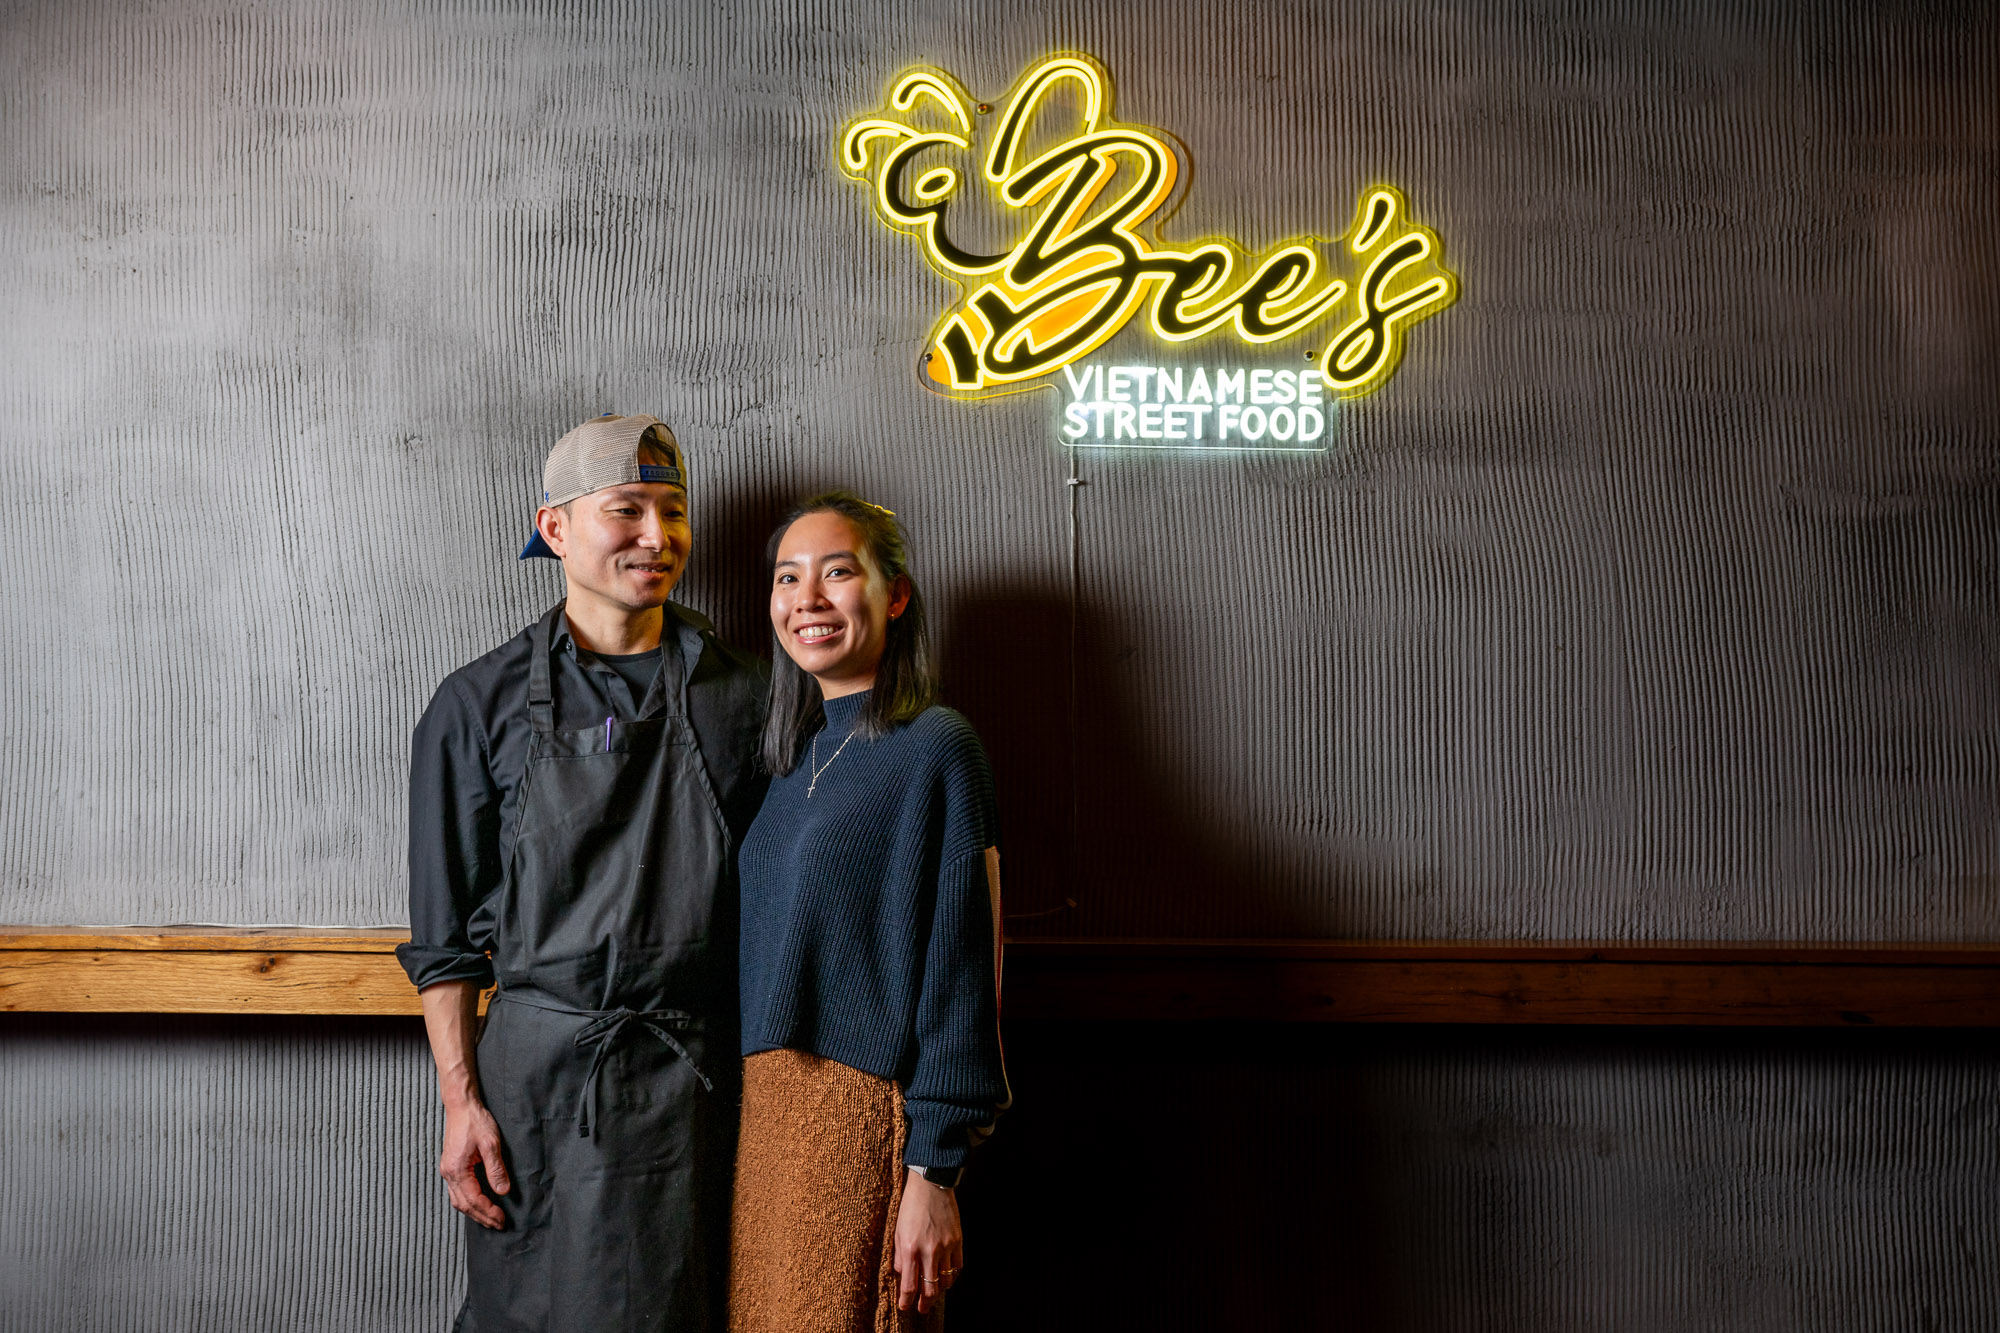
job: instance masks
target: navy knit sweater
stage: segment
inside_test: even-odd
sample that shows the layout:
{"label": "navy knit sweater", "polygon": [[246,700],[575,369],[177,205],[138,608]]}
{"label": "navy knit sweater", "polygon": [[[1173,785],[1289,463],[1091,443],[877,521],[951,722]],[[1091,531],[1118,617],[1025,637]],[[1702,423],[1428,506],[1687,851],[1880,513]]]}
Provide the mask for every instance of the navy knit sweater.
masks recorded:
{"label": "navy knit sweater", "polygon": [[936,706],[876,742],[856,736],[833,758],[856,724],[866,693],[829,700],[817,747],[821,771],[815,790],[811,746],[791,775],[773,781],[739,854],[742,911],[740,984],[744,1055],[781,1048],[810,1052],[902,1085],[910,1127],[906,1164],[959,1167],[1009,1099],[998,1034],[995,916],[983,851],[997,840],[992,781],[983,749],[968,721],[950,709]]}

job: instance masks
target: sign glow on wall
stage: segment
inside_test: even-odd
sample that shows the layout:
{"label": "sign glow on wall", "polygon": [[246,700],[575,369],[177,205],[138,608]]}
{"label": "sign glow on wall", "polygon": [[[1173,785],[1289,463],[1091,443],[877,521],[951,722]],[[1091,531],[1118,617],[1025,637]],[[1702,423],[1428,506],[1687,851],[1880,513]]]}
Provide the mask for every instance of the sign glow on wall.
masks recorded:
{"label": "sign glow on wall", "polygon": [[[1109,75],[1089,57],[1062,53],[1031,66],[998,105],[981,104],[944,70],[917,67],[897,78],[884,109],[845,126],[838,149],[844,171],[871,186],[883,221],[918,240],[930,262],[962,288],[929,337],[926,369],[940,391],[968,396],[1031,386],[1090,356],[1141,313],[1153,335],[1171,344],[1221,334],[1255,345],[1326,329],[1314,387],[1336,398],[1352,398],[1381,386],[1397,368],[1408,326],[1453,302],[1458,279],[1441,265],[1438,238],[1412,221],[1401,193],[1383,184],[1363,190],[1348,230],[1334,242],[1304,235],[1255,255],[1225,237],[1178,245],[1160,239],[1157,225],[1187,168],[1168,135],[1112,119]],[[1075,409],[1085,392],[1074,379],[1064,431],[1072,440],[1138,425],[1145,402],[1135,400],[1129,421],[1101,394],[1094,418],[1082,423]],[[1005,247],[978,244],[954,214],[981,205],[1010,223],[1015,239]],[[1214,403],[1215,417],[1163,409],[1200,403],[1160,398],[1154,422],[1201,420],[1205,429],[1220,430],[1223,403]],[[1311,405],[1302,401],[1298,383],[1313,375],[1290,375],[1287,415],[1294,440]],[[1068,86],[1079,112],[1052,107],[1051,95]],[[1273,403],[1253,405],[1268,432]]]}

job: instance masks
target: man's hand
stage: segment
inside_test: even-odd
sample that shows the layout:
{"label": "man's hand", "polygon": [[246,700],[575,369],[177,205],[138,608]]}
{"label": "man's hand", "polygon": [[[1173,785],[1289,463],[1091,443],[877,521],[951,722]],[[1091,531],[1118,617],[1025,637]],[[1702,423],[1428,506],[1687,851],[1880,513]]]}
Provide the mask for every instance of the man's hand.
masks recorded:
{"label": "man's hand", "polygon": [[446,1131],[438,1171],[447,1184],[452,1207],[485,1227],[502,1230],[505,1215],[486,1191],[504,1195],[512,1189],[498,1127],[480,1096],[475,1057],[479,985],[469,981],[445,981],[432,984],[420,992],[427,1033],[438,1072],[440,1092],[446,1111]]}
{"label": "man's hand", "polygon": [[502,1230],[505,1216],[485,1189],[489,1184],[494,1194],[508,1194],[512,1185],[502,1156],[498,1125],[482,1103],[466,1101],[455,1108],[447,1106],[444,1144],[438,1168],[447,1185],[452,1207],[484,1227]]}
{"label": "man's hand", "polygon": [[914,1170],[907,1170],[895,1229],[894,1264],[899,1277],[898,1308],[907,1312],[914,1304],[919,1313],[928,1313],[944,1291],[952,1287],[962,1262],[962,1226],[954,1191],[935,1186]]}

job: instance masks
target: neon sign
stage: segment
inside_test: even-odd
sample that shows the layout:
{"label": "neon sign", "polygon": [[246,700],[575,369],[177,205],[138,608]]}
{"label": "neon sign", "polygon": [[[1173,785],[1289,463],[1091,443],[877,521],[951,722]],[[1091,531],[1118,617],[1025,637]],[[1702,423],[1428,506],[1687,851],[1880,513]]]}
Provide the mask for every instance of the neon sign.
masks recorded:
{"label": "neon sign", "polygon": [[1061,370],[1071,392],[1061,428],[1066,443],[1074,446],[1303,451],[1322,450],[1328,422],[1321,377],[1310,370],[1090,364]]}
{"label": "neon sign", "polygon": [[[1305,235],[1255,255],[1225,237],[1178,246],[1159,239],[1159,224],[1186,167],[1163,132],[1112,120],[1109,76],[1090,58],[1063,53],[1030,66],[996,108],[977,102],[948,72],[920,66],[897,78],[884,109],[845,126],[838,147],[843,170],[873,187],[876,211],[890,226],[915,237],[929,261],[962,289],[930,334],[927,373],[943,392],[968,395],[1029,386],[1093,354],[1142,312],[1152,334],[1172,344],[1226,331],[1247,344],[1267,344],[1329,324],[1333,329],[1315,358],[1321,384],[1336,398],[1352,398],[1381,387],[1400,363],[1408,326],[1448,306],[1457,297],[1458,278],[1442,266],[1436,235],[1412,221],[1401,193],[1383,184],[1363,191],[1349,229],[1333,243]],[[972,181],[984,182],[994,207],[1019,236],[1009,248],[980,246],[952,223]],[[1050,96],[1070,84],[1082,111],[1060,125]]]}

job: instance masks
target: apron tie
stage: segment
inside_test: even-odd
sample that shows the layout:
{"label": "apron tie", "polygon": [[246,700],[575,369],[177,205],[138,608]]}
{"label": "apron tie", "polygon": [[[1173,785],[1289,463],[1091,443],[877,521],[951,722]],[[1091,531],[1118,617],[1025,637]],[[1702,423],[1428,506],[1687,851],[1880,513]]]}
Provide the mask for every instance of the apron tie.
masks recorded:
{"label": "apron tie", "polygon": [[575,1034],[574,1045],[579,1048],[596,1047],[579,1102],[578,1131],[580,1137],[593,1137],[597,1116],[597,1094],[600,1071],[621,1034],[634,1024],[652,1035],[684,1061],[707,1090],[713,1092],[713,1085],[670,1029],[688,1030],[699,1026],[698,1021],[685,1012],[674,1010],[634,1011],[623,1007],[602,1012]]}

